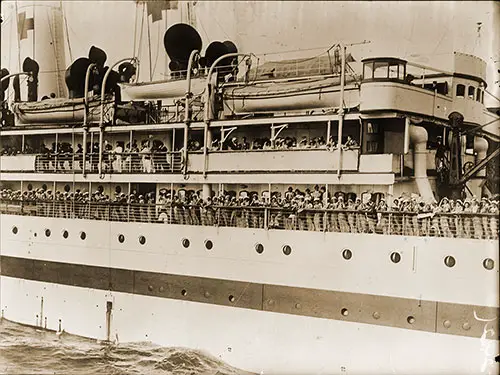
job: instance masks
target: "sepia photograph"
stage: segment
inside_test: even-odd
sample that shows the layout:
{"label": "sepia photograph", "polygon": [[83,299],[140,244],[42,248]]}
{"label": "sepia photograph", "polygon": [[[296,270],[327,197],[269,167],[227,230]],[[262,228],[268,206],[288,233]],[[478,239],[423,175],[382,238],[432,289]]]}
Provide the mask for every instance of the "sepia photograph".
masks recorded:
{"label": "sepia photograph", "polygon": [[500,373],[499,215],[500,193],[500,1],[329,1],[47,0],[2,0],[0,76],[0,375],[150,374],[155,375],[400,375],[445,374],[496,375]]}

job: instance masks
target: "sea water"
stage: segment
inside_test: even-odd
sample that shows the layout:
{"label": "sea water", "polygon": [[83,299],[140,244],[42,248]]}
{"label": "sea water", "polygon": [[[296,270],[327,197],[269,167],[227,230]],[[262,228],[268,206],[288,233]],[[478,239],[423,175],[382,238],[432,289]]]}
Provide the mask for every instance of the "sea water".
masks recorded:
{"label": "sea water", "polygon": [[52,331],[47,331],[21,325],[4,320],[0,320],[0,374],[55,374],[68,375],[79,374],[83,375],[92,374],[134,374],[191,375],[196,374],[219,375],[247,374],[217,359],[199,351],[184,348],[162,347],[146,342],[126,343],[117,345],[101,342],[64,333],[59,335]]}

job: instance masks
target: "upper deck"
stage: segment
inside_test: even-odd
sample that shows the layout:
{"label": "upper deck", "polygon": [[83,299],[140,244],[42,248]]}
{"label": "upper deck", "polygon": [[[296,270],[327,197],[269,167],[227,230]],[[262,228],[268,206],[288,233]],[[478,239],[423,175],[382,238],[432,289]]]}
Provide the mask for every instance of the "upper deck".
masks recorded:
{"label": "upper deck", "polygon": [[[211,81],[206,72],[200,71],[190,80],[178,79],[152,83],[150,93],[147,84],[126,86],[129,94],[161,97],[167,95],[170,99],[136,100],[102,106],[89,104],[85,127],[78,119],[85,111],[74,114],[71,121],[47,122],[47,117],[37,117],[45,123],[36,123],[36,112],[22,112],[19,105],[16,110],[17,125],[0,129],[0,138],[4,149],[11,148],[1,156],[0,168],[5,180],[74,179],[84,181],[165,181],[179,183],[187,179],[199,183],[238,181],[306,183],[314,179],[334,184],[393,185],[397,178],[412,176],[414,168],[413,156],[408,153],[414,146],[410,139],[409,127],[418,123],[428,134],[424,169],[433,173],[436,138],[447,133],[449,114],[454,111],[463,112],[466,125],[481,125],[492,120],[492,125],[483,129],[498,133],[495,116],[484,107],[485,73],[484,62],[472,56],[455,53],[454,71],[444,71],[410,63],[402,59],[381,57],[362,60],[362,75],[351,73],[342,75],[337,65],[322,67],[326,60],[318,59],[319,69],[290,73],[289,67],[281,68],[284,72],[256,68],[238,76],[234,81]],[[249,144],[241,149],[227,147],[233,137]],[[474,162],[474,156],[464,151],[465,162]],[[55,118],[63,116],[64,108],[55,109]],[[473,149],[473,138],[469,137],[466,149]],[[144,160],[151,160],[151,168],[144,166]],[[261,141],[260,147],[254,147],[254,140]],[[131,149],[137,141],[137,150]],[[299,145],[306,138],[306,145]]]}

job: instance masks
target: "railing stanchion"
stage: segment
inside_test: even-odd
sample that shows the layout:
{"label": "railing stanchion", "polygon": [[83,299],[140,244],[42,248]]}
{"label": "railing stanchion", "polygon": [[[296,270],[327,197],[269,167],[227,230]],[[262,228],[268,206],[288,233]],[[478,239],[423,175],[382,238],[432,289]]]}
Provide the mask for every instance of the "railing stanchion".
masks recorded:
{"label": "railing stanchion", "polygon": [[269,211],[267,207],[264,210],[264,229],[268,230],[268,219]]}

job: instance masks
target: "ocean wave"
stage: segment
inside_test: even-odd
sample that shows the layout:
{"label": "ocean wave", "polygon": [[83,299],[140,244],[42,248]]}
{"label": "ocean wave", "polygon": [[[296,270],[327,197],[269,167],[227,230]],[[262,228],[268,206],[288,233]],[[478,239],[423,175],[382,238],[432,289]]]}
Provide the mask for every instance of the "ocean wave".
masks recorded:
{"label": "ocean wave", "polygon": [[133,375],[137,374],[166,375],[234,375],[244,373],[215,358],[196,350],[172,347],[167,348],[154,345],[148,342],[129,343],[116,345],[83,338],[67,334],[59,336],[52,332],[24,326],[3,320],[0,324],[0,373],[4,374],[71,375],[103,374],[116,375]]}

